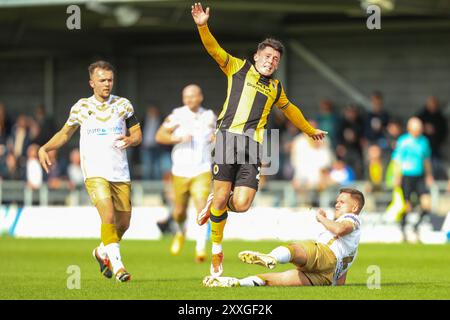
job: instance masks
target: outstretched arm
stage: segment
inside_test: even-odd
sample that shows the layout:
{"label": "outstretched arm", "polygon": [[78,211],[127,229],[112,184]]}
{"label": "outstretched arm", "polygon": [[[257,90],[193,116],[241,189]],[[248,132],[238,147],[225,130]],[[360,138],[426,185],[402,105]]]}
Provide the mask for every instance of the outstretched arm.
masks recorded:
{"label": "outstretched arm", "polygon": [[310,123],[305,119],[302,113],[299,108],[292,104],[288,99],[283,89],[279,83],[281,92],[279,97],[275,104],[295,126],[314,140],[320,140],[324,139],[328,132],[312,127]]}
{"label": "outstretched arm", "polygon": [[295,126],[314,140],[320,140],[324,139],[328,132],[312,127],[310,123],[305,119],[301,111],[300,111],[295,105],[291,104],[286,108],[282,110],[285,115]]}
{"label": "outstretched arm", "polygon": [[49,158],[48,153],[50,151],[59,149],[62,146],[69,141],[78,128],[78,126],[74,126],[64,125],[64,127],[59,131],[44,145],[39,149],[38,154],[39,160],[42,166],[46,173],[49,173],[49,168],[52,164]]}
{"label": "outstretched arm", "polygon": [[199,34],[202,42],[204,46],[207,51],[225,72],[232,71],[238,68],[242,62],[241,60],[233,57],[226,52],[219,44],[210,31],[207,24],[210,14],[209,15],[210,10],[208,6],[204,11],[201,4],[202,3],[195,3],[191,8],[192,17],[198,28]]}

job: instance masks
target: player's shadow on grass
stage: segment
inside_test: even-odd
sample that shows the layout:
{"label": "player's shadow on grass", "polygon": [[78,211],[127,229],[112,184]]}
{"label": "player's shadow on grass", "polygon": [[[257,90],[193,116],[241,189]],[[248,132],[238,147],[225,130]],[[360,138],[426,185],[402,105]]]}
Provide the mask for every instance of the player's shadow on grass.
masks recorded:
{"label": "player's shadow on grass", "polygon": [[165,282],[184,281],[199,281],[201,284],[202,280],[203,279],[195,278],[188,278],[170,279],[166,279],[168,278],[162,279],[155,279],[142,278],[138,279],[133,279],[132,282],[144,283],[155,282]]}
{"label": "player's shadow on grass", "polygon": [[[397,282],[391,282],[385,283],[381,282],[380,285],[381,287],[386,286],[393,286],[391,287],[400,286],[408,286],[421,284],[424,285],[428,285],[432,283],[424,282],[420,283],[414,282],[401,282],[395,283]],[[341,287],[366,287],[369,285],[366,283],[353,283],[351,284],[346,284],[343,286]]]}

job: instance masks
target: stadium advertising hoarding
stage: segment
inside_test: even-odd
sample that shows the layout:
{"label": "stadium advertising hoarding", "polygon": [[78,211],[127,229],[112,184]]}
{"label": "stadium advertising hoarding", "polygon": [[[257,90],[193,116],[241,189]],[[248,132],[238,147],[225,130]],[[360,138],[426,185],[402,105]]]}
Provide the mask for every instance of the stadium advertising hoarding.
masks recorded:
{"label": "stadium advertising hoarding", "polygon": [[[100,220],[94,207],[31,207],[1,206],[0,211],[0,233],[15,237],[48,238],[97,238],[100,225]],[[271,207],[254,207],[245,215],[229,213],[235,216],[230,219],[225,239],[254,240],[263,240],[276,239],[282,241],[313,239],[323,228],[315,219],[314,209],[275,208]],[[166,207],[137,207],[133,209],[131,226],[124,238],[129,239],[154,240],[160,239],[162,235],[157,226],[156,222],[162,220],[169,214]],[[362,235],[361,242],[373,242],[396,243],[402,240],[401,233],[396,223],[385,218],[382,213],[362,213]],[[440,230],[433,230],[431,224],[424,224],[420,231],[422,243],[445,243],[448,239],[448,234],[450,230],[450,212]],[[187,239],[195,239],[198,227],[195,221],[195,213],[192,207],[188,215]],[[411,213],[411,219],[412,224],[417,217],[417,213]]]}

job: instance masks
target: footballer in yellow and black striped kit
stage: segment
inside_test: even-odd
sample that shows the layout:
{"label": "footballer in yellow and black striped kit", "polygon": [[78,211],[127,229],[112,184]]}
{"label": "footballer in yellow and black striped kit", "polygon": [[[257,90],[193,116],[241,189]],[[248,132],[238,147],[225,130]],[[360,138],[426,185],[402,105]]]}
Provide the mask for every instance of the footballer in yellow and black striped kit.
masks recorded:
{"label": "footballer in yellow and black striped kit", "polygon": [[[210,271],[212,276],[220,276],[223,272],[222,262],[223,258],[223,252],[221,244],[228,211],[244,212],[249,209],[257,191],[261,167],[261,147],[268,117],[273,106],[281,110],[293,124],[312,138],[316,140],[322,140],[327,133],[311,126],[297,107],[289,101],[280,81],[272,77],[273,73],[277,70],[284,48],[280,41],[273,39],[267,39],[260,43],[254,56],[254,63],[233,56],[222,48],[211,33],[207,24],[210,14],[210,8],[203,9],[201,3],[195,3],[192,7],[191,13],[198,30],[202,43],[209,54],[217,63],[228,79],[227,96],[217,120],[217,135],[212,168],[213,172],[213,193],[204,209],[198,213],[197,222],[201,224],[206,223],[209,217],[211,221],[212,237],[212,261]],[[237,159],[249,159],[242,162]]]}

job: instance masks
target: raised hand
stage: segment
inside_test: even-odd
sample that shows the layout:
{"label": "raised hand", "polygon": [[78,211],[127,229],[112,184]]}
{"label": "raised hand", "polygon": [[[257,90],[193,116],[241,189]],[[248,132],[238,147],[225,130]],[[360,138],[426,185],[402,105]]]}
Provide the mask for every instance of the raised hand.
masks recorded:
{"label": "raised hand", "polygon": [[322,209],[320,207],[316,213],[316,218],[318,222],[320,222],[322,218],[326,218],[327,217],[326,212]]}
{"label": "raised hand", "polygon": [[207,25],[206,24],[209,18],[209,7],[207,7],[205,11],[203,9],[201,3],[194,3],[191,8],[191,13],[195,23],[199,26]]}

